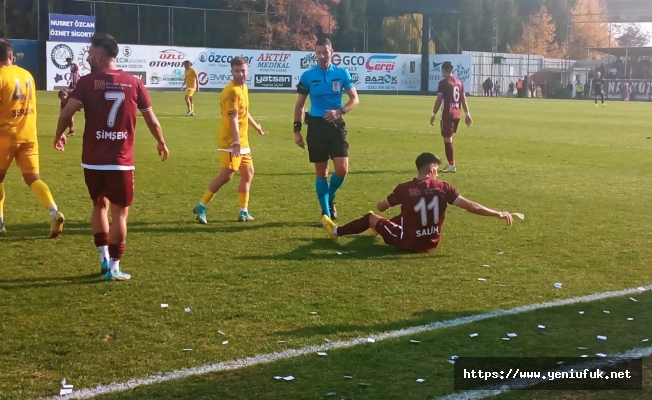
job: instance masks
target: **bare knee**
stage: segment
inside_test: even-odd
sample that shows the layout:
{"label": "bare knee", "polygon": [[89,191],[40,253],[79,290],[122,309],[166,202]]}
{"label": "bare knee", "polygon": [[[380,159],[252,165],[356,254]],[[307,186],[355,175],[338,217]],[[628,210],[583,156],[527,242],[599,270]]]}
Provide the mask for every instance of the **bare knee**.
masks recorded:
{"label": "bare knee", "polygon": [[315,167],[316,177],[319,178],[327,178],[328,176],[328,162],[323,162],[318,163],[315,163]]}
{"label": "bare knee", "polygon": [[451,137],[444,137],[444,142],[447,143],[451,143],[453,142],[453,138]]}
{"label": "bare knee", "polygon": [[40,179],[40,175],[36,173],[31,173],[27,174],[23,174],[23,177],[24,181],[27,185],[31,187],[34,182]]}
{"label": "bare knee", "polygon": [[335,158],[334,161],[334,166],[335,172],[339,177],[344,178],[348,173],[349,162],[348,157],[344,157],[340,158]]}

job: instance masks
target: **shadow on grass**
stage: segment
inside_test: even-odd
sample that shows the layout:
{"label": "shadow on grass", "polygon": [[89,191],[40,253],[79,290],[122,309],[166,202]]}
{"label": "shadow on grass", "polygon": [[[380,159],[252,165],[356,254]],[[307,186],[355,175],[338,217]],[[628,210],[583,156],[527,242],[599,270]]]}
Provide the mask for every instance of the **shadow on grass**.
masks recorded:
{"label": "shadow on grass", "polygon": [[98,272],[93,274],[90,274],[78,276],[56,277],[39,277],[29,278],[7,279],[0,279],[0,290],[7,290],[33,288],[39,288],[66,285],[76,285],[95,284],[103,282],[103,278]]}
{"label": "shadow on grass", "polygon": [[440,312],[433,310],[424,310],[412,314],[411,318],[407,319],[372,325],[347,324],[335,324],[305,327],[288,331],[276,331],[277,334],[287,337],[305,337],[324,336],[351,332],[357,335],[372,334],[409,328],[473,315],[478,313],[477,311],[459,312]]}
{"label": "shadow on grass", "polygon": [[[206,225],[201,225],[193,221],[169,221],[165,223],[128,222],[128,232],[133,233],[179,233],[190,234],[213,233],[234,233],[255,230],[273,228],[322,226],[307,222],[270,222],[261,224],[255,222],[239,223],[232,220],[213,221]],[[42,224],[11,225],[6,235],[0,237],[0,242],[17,242],[49,239],[49,230]],[[73,236],[92,236],[90,222],[67,221],[60,237]]]}
{"label": "shadow on grass", "polygon": [[[354,236],[352,240],[345,244],[338,243],[329,238],[308,240],[300,238],[290,239],[305,243],[301,245],[289,252],[281,254],[247,255],[236,258],[243,260],[289,260],[294,261],[313,260],[359,260],[381,258],[385,260],[390,259],[404,259],[406,255],[410,254],[388,245],[384,244],[381,239],[376,238],[364,235]],[[432,253],[426,256],[437,258],[446,257],[436,253]]]}

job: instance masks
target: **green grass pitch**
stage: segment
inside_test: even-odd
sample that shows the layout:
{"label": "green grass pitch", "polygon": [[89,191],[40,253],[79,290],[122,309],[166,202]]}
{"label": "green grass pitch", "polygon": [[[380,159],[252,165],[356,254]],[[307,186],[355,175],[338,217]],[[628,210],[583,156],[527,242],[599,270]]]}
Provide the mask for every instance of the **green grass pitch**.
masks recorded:
{"label": "green grass pitch", "polygon": [[[431,255],[405,255],[366,235],[331,241],[318,225],[320,212],[314,191],[314,171],[307,154],[293,143],[292,124],[295,94],[251,94],[251,113],[271,134],[265,138],[249,132],[256,173],[251,192],[250,210],[256,221],[238,224],[237,178],[219,192],[208,208],[208,226],[197,225],[191,211],[218,170],[216,134],[219,123],[219,94],[199,92],[195,97],[197,117],[186,118],[182,92],[151,94],[171,153],[169,161],[161,162],[142,118],[137,125],[135,202],[131,210],[127,250],[120,267],[133,276],[130,282],[109,283],[102,281],[89,223],[91,207],[80,166],[82,115],[76,116],[78,134],[61,154],[51,147],[60,106],[55,93],[39,93],[38,112],[42,178],[49,186],[68,222],[60,239],[48,240],[49,219],[13,165],[6,177],[5,223],[9,233],[0,238],[0,399],[31,398],[57,394],[62,377],[79,389],[189,367],[360,336],[499,309],[652,284],[651,175],[650,104],[611,102],[603,109],[588,101],[470,98],[474,127],[460,127],[455,139],[458,174],[441,176],[468,198],[493,208],[526,214],[509,229],[502,220],[475,216],[453,207],[448,212],[439,249]],[[644,292],[636,304],[626,298],[585,305],[585,319],[579,319],[575,305],[421,334],[419,347],[401,339],[330,352],[327,357],[310,356],[142,388],[105,398],[318,399],[333,391],[338,399],[425,399],[452,393],[450,355],[579,356],[577,346],[589,343],[589,354],[617,352],[646,345],[639,340],[652,336],[652,296]],[[414,159],[423,150],[443,156],[443,141],[428,122],[434,97],[362,95],[360,107],[346,116],[350,148],[350,174],[337,196],[339,223],[351,220],[374,208],[398,184],[415,176]],[[643,392],[574,393],[565,398],[650,398],[648,371]],[[557,398],[560,393],[509,393],[505,398]],[[610,341],[596,344],[595,331],[609,331]],[[507,331],[519,331],[519,340],[500,342]],[[273,375],[295,375],[295,382],[276,382]],[[549,325],[548,335],[539,334],[536,325]],[[469,341],[469,332],[482,332],[477,341]]]}

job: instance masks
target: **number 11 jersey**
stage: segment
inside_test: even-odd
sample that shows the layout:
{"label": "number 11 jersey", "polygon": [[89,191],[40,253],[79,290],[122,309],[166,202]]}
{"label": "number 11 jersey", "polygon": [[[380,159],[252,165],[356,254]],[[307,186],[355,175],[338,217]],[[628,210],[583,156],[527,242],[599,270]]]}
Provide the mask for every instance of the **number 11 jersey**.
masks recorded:
{"label": "number 11 jersey", "polygon": [[453,205],[459,201],[460,196],[457,190],[448,183],[428,178],[420,180],[415,178],[411,181],[399,184],[387,198],[388,203],[392,206],[401,205],[401,214],[391,220],[402,227],[401,239],[401,246],[409,251],[418,252],[425,252],[434,250],[438,245],[441,235],[441,231],[445,216],[446,209],[448,204]]}
{"label": "number 11 jersey", "polygon": [[138,110],[145,112],[151,110],[151,101],[142,81],[132,75],[121,70],[100,69],[81,78],[71,96],[83,104],[86,120],[83,139],[82,156],[82,166],[87,169],[102,170],[134,170],[134,143],[135,129]]}

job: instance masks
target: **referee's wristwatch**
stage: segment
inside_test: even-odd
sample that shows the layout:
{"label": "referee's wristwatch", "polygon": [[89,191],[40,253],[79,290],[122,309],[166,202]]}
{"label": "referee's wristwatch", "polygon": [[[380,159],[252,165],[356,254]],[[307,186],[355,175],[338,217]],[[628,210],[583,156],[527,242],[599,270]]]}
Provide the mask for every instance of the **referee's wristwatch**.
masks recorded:
{"label": "referee's wristwatch", "polygon": [[343,106],[340,110],[343,116],[344,115],[346,114],[346,111],[344,107]]}

